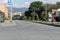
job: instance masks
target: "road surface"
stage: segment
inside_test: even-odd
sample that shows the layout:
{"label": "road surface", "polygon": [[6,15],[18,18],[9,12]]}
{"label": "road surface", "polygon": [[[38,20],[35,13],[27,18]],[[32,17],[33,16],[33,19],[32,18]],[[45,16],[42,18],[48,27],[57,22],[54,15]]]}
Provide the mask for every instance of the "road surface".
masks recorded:
{"label": "road surface", "polygon": [[12,26],[8,26],[4,27],[0,26],[0,40],[60,40],[60,28],[59,27],[55,27],[41,24],[34,23],[23,21],[15,21],[16,25]]}

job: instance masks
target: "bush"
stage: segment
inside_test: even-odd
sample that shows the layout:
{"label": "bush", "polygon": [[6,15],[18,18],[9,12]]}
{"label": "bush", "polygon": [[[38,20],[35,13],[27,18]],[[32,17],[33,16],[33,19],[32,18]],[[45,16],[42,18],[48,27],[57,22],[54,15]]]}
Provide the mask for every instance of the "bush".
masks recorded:
{"label": "bush", "polygon": [[13,20],[19,20],[20,19],[20,15],[14,15],[13,18]]}
{"label": "bush", "polygon": [[23,20],[27,18],[25,16],[15,15],[13,16],[13,20]]}
{"label": "bush", "polygon": [[42,19],[40,20],[45,21],[49,19],[47,18],[49,18],[47,14],[43,14],[42,17]]}

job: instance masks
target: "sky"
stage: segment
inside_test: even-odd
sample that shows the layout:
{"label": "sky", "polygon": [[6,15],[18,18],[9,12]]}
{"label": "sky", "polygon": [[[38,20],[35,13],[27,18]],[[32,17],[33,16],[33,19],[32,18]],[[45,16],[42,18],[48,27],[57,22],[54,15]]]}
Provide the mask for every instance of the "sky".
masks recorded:
{"label": "sky", "polygon": [[[28,8],[30,4],[31,3],[35,1],[42,1],[44,3],[48,2],[49,3],[56,3],[58,1],[60,1],[60,0],[46,0],[48,1],[44,0],[11,0],[13,4],[13,7],[21,8],[24,7]],[[8,0],[0,0],[0,4],[1,2],[4,3],[8,4]]]}

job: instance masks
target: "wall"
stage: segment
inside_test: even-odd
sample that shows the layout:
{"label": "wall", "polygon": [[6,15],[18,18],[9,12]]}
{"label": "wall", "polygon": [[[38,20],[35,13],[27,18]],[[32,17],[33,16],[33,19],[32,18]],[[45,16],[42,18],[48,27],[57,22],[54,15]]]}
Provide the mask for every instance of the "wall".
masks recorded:
{"label": "wall", "polygon": [[4,3],[0,3],[0,11],[1,11],[5,13],[5,18],[9,19],[8,18],[8,10],[5,4]]}

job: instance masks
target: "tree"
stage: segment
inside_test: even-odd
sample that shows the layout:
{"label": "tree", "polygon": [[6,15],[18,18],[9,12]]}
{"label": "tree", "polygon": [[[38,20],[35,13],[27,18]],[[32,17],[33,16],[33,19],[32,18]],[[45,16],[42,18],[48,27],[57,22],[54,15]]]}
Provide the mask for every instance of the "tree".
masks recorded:
{"label": "tree", "polygon": [[[57,8],[56,4],[47,4],[47,12],[51,12],[53,8],[54,9],[58,9]],[[45,10],[46,10],[46,4],[43,5]]]}
{"label": "tree", "polygon": [[25,15],[28,20],[30,16],[31,18],[31,12],[29,10],[25,12]]}
{"label": "tree", "polygon": [[43,4],[43,3],[39,1],[34,1],[36,2],[33,2],[30,4],[29,11],[31,11],[32,15],[34,12],[38,14],[39,18],[40,18],[43,11],[44,11]]}
{"label": "tree", "polygon": [[34,1],[36,2],[32,2],[30,5],[29,9],[30,11],[34,11],[41,10],[42,6],[43,3],[39,1]]}
{"label": "tree", "polygon": [[59,9],[60,7],[60,2],[57,2],[56,4]]}
{"label": "tree", "polygon": [[39,18],[37,14],[38,13],[32,12],[31,14],[32,20],[39,20]]}

